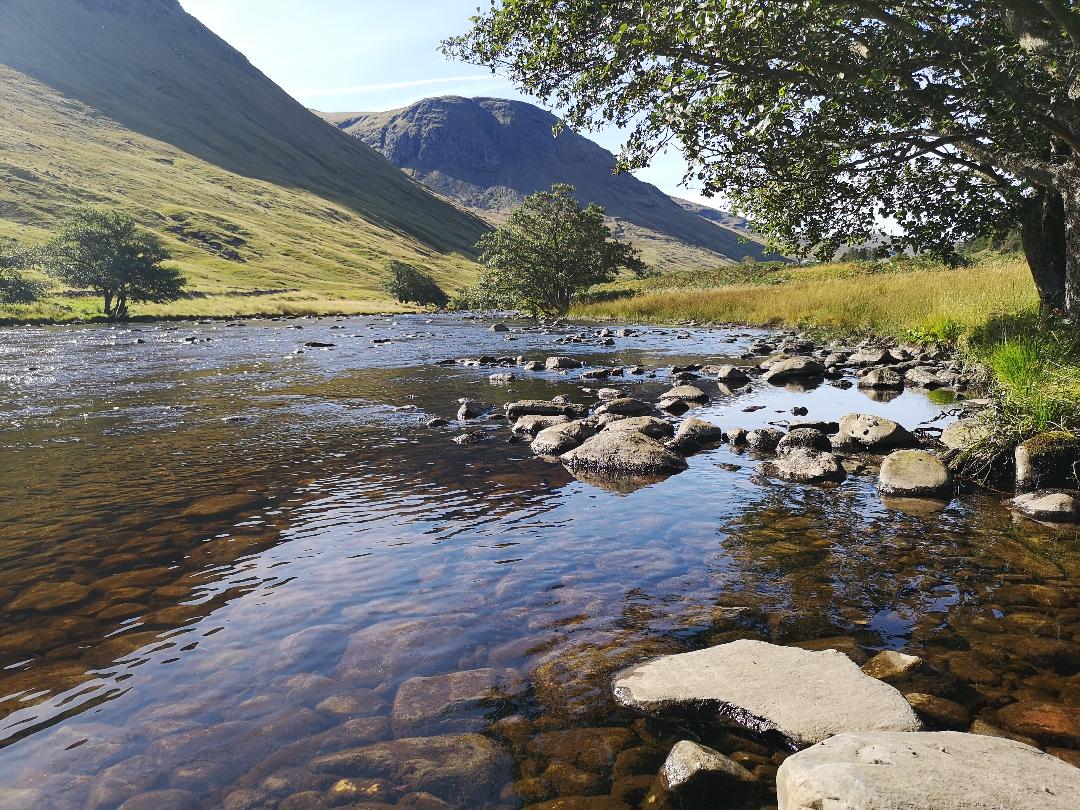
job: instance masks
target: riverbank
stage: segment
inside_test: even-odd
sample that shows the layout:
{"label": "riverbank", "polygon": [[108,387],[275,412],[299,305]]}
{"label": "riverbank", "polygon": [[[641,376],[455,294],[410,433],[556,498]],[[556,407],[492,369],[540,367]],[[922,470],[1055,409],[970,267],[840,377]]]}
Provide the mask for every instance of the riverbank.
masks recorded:
{"label": "riverbank", "polygon": [[[764,266],[756,276],[751,268],[743,269],[740,283],[690,287],[667,285],[664,278],[651,280],[628,296],[614,287],[600,293],[611,298],[584,304],[573,311],[575,317],[651,323],[712,322],[791,326],[830,334],[869,335],[919,343],[946,342],[989,370],[995,403],[995,427],[971,462],[978,468],[1000,466],[1018,444],[1033,436],[1052,431],[1080,432],[1080,339],[1074,327],[1041,319],[1037,296],[1023,257],[988,253],[977,257],[971,267],[953,269],[926,261],[906,260],[878,263],[839,263],[796,268]],[[705,275],[697,283],[709,283]]]}

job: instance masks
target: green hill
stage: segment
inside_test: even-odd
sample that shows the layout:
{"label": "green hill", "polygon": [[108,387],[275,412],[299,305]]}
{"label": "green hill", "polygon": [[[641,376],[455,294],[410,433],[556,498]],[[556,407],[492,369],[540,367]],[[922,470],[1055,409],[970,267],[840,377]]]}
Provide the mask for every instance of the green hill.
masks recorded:
{"label": "green hill", "polygon": [[[428,192],[372,150],[311,114],[172,0],[3,0],[0,7],[0,236],[42,242],[67,210],[81,203],[122,207],[164,238],[202,297],[178,303],[169,310],[193,313],[385,309],[388,303],[376,289],[388,257],[425,266],[448,288],[458,288],[473,277],[472,247],[486,226],[482,221]],[[67,297],[59,300],[75,314],[91,310],[92,302]]]}

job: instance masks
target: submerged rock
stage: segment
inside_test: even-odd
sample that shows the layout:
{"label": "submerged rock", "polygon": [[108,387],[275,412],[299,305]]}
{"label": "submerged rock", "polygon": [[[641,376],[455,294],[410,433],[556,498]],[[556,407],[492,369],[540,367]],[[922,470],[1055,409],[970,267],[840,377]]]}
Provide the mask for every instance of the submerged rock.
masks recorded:
{"label": "submerged rock", "polygon": [[891,420],[876,416],[863,414],[850,414],[843,417],[839,424],[839,430],[835,444],[874,451],[903,448],[913,446],[916,438],[902,426]]}
{"label": "submerged rock", "polygon": [[395,735],[401,737],[414,736],[418,733],[478,731],[488,723],[480,710],[497,700],[504,699],[520,690],[520,681],[514,670],[490,668],[450,673],[436,676],[411,678],[399,688],[393,706],[393,727]]}
{"label": "submerged rock", "polygon": [[919,450],[900,450],[892,453],[884,459],[880,468],[878,488],[882,494],[905,497],[947,497],[952,494],[953,486],[951,474],[945,464],[927,451]]}
{"label": "submerged rock", "polygon": [[715,713],[717,720],[761,733],[776,732],[793,748],[802,748],[846,731],[914,731],[922,727],[909,704],[896,689],[863,673],[848,657],[834,650],[815,652],[750,640],[741,640],[698,651],[665,657],[621,673],[614,682],[614,695],[620,704],[649,712],[684,711]]}
{"label": "submerged rock", "polygon": [[684,459],[652,438],[635,431],[617,431],[609,428],[561,457],[565,465],[572,470],[615,475],[642,475],[675,474],[688,468]]}
{"label": "submerged rock", "polygon": [[862,666],[862,671],[869,676],[882,680],[887,680],[899,677],[908,673],[920,666],[923,660],[919,657],[891,650],[887,650],[879,653]]}
{"label": "submerged rock", "polygon": [[401,739],[359,748],[349,749],[315,758],[310,765],[311,771],[350,777],[363,777],[387,779],[404,791],[429,793],[445,801],[477,807],[496,798],[502,786],[510,781],[513,764],[512,758],[487,737],[471,734]]}
{"label": "submerged rock", "polygon": [[1055,491],[1039,491],[1018,496],[1011,501],[1011,505],[1020,513],[1039,521],[1066,523],[1080,522],[1080,494],[1075,492]]}
{"label": "submerged rock", "polygon": [[785,759],[777,774],[778,810],[868,810],[911,810],[918,807],[939,810],[975,810],[979,808],[1008,808],[1012,810],[1070,810],[1080,805],[1080,770],[1036,749],[1011,740],[953,732],[930,732],[914,734],[890,733],[842,734]]}
{"label": "submerged rock", "polygon": [[695,803],[703,799],[714,799],[708,804],[714,804],[716,796],[723,795],[730,799],[730,794],[757,782],[756,777],[742,765],[715,750],[691,741],[680,741],[672,748],[659,773],[657,788],[668,793],[675,794],[679,800]]}

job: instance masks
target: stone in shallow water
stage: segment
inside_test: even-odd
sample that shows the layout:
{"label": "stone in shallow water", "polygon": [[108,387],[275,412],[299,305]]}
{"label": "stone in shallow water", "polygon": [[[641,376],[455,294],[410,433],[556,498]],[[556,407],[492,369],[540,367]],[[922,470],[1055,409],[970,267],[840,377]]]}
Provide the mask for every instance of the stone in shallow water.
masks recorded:
{"label": "stone in shallow water", "polygon": [[835,443],[873,451],[893,449],[912,446],[915,442],[914,436],[902,426],[891,420],[876,416],[863,414],[849,414],[842,418],[839,425],[839,432]]}
{"label": "stone in shallow water", "polygon": [[596,414],[612,414],[631,417],[652,415],[655,410],[653,406],[639,399],[627,397],[609,401],[596,410]]}
{"label": "stone in shallow water", "polygon": [[310,766],[312,771],[343,776],[388,779],[402,790],[426,792],[446,801],[477,807],[497,798],[502,787],[510,781],[513,764],[512,758],[488,738],[477,734],[465,734],[403,739],[338,752],[314,758]]}
{"label": "stone in shallow water", "polygon": [[675,431],[671,423],[660,418],[649,416],[631,417],[611,422],[605,426],[605,430],[612,431],[636,431],[655,439],[663,439],[671,437]]}
{"label": "stone in shallow water", "polygon": [[720,444],[723,440],[723,429],[710,422],[694,417],[690,417],[683,421],[680,425],[671,444],[672,448],[681,453],[687,454],[695,452],[706,446],[713,444]]}
{"label": "stone in shallow water", "polygon": [[1061,744],[1080,749],[1080,707],[1031,701],[1021,701],[999,710],[998,715],[1007,728],[1015,732],[1033,737],[1041,742]]}
{"label": "stone in shallow water", "polygon": [[756,779],[746,768],[715,750],[690,741],[679,741],[671,750],[660,772],[660,776],[666,789],[672,791],[691,790],[698,786],[705,787],[707,782],[710,787],[729,782],[752,782]]}
{"label": "stone in shallow water", "polygon": [[904,378],[894,369],[886,367],[870,370],[859,379],[858,387],[862,389],[887,390],[901,390],[904,386]]}
{"label": "stone in shallow water", "polygon": [[258,497],[250,493],[233,493],[235,494],[209,496],[199,499],[182,512],[180,516],[188,518],[214,518],[229,515],[252,508],[258,503]]}
{"label": "stone in shallow water", "polygon": [[569,417],[562,415],[547,415],[529,414],[518,418],[512,429],[513,433],[525,435],[535,436],[541,431],[549,427],[560,424],[564,424],[570,421]]}
{"label": "stone in shallow water", "polygon": [[576,421],[563,424],[555,425],[541,430],[535,437],[531,445],[532,452],[542,456],[557,456],[575,448],[595,433],[594,429],[581,421]]}
{"label": "stone in shallow water", "polygon": [[862,672],[880,680],[887,680],[905,675],[921,665],[922,659],[918,657],[891,650],[887,650],[879,653],[862,666]]}
{"label": "stone in shallow water", "polygon": [[1080,805],[1080,770],[1036,749],[1010,740],[952,732],[911,733],[852,733],[834,737],[786,759],[777,773],[778,810],[868,810],[913,810],[927,807],[936,810],[981,810],[1001,807],[1010,810],[1073,810]]}
{"label": "stone in shallow water", "polygon": [[606,430],[561,457],[564,464],[572,470],[614,475],[660,475],[677,473],[687,469],[687,464],[680,456],[653,439],[634,431],[614,431]]}
{"label": "stone in shallow water", "polygon": [[677,711],[696,708],[718,712],[718,720],[760,732],[776,732],[794,748],[806,747],[834,735],[849,731],[916,731],[921,726],[909,704],[896,689],[861,672],[847,656],[832,650],[815,652],[750,640],[741,640],[698,651],[662,658],[627,671],[616,678],[613,693],[620,704],[651,712]]}
{"label": "stone in shallow water", "polygon": [[678,385],[665,392],[660,399],[671,400],[682,400],[692,402],[704,402],[708,400],[708,396],[705,392],[693,385]]}
{"label": "stone in shallow water", "polygon": [[900,450],[892,453],[884,459],[880,468],[878,489],[881,494],[908,497],[947,497],[952,494],[952,477],[944,463],[928,452],[921,450]]}
{"label": "stone in shallow water", "polygon": [[772,363],[763,378],[770,383],[778,384],[793,380],[820,378],[824,375],[825,369],[819,362],[807,357],[793,357]]}
{"label": "stone in shallow water", "polygon": [[520,690],[521,683],[514,670],[489,668],[451,673],[437,676],[412,678],[399,687],[393,708],[393,728],[397,736],[414,736],[419,733],[442,733],[481,730],[487,723],[482,710],[490,707],[493,701],[506,698]]}
{"label": "stone in shallow water", "polygon": [[78,604],[86,599],[91,595],[92,591],[89,587],[73,582],[40,582],[25,590],[8,605],[7,609],[13,611],[30,610],[40,612],[46,612]]}
{"label": "stone in shallow water", "polygon": [[991,435],[991,425],[984,419],[971,417],[959,420],[943,430],[940,440],[945,447],[954,451],[964,451],[983,441]]}
{"label": "stone in shallow water", "polygon": [[801,447],[786,449],[774,462],[763,464],[764,472],[786,481],[797,483],[817,484],[829,482],[838,483],[846,479],[846,472],[840,461],[834,454]]}
{"label": "stone in shallow water", "polygon": [[1019,512],[1035,520],[1066,523],[1080,522],[1080,498],[1075,493],[1067,492],[1039,491],[1018,496],[1011,501],[1012,507]]}

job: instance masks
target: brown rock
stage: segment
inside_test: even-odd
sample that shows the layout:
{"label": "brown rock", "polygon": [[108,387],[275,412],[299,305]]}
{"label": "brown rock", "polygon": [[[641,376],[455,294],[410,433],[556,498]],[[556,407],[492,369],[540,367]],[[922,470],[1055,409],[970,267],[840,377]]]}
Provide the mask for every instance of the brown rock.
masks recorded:
{"label": "brown rock", "polygon": [[562,760],[584,770],[601,771],[612,767],[618,754],[631,746],[635,738],[630,729],[611,727],[609,728],[591,728],[549,732],[537,735],[528,747],[529,751],[551,760]]}
{"label": "brown rock", "polygon": [[952,729],[958,729],[967,728],[971,720],[970,712],[962,705],[947,699],[922,693],[907,693],[905,697],[919,716],[936,726]]}
{"label": "brown rock", "polygon": [[23,591],[13,600],[9,603],[7,609],[11,611],[19,611],[30,610],[40,612],[47,612],[72,606],[85,601],[93,592],[91,588],[74,582],[39,582]]}
{"label": "brown rock", "polygon": [[999,710],[998,716],[1008,729],[1033,737],[1039,741],[1080,748],[1080,707],[1055,704],[1022,701]]}

